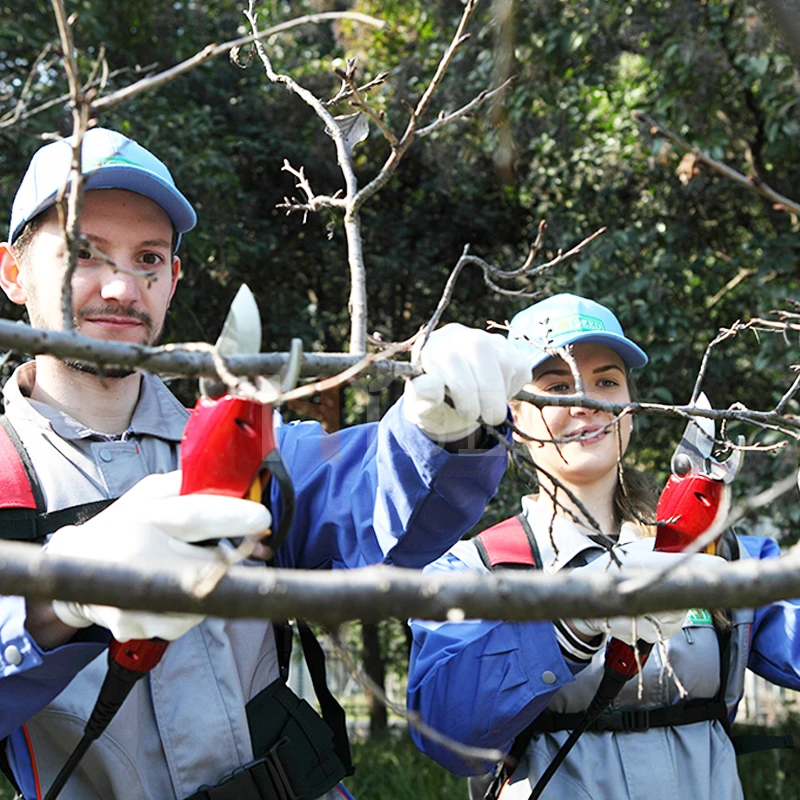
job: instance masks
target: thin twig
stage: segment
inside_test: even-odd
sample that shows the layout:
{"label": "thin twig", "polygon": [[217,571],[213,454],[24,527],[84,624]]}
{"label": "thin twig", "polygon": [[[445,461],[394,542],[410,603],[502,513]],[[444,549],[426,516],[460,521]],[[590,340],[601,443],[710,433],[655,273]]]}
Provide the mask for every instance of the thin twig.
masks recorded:
{"label": "thin twig", "polygon": [[770,201],[775,209],[788,211],[793,214],[800,215],[800,204],[774,190],[758,176],[746,176],[710,156],[692,145],[672,131],[664,127],[649,115],[639,112],[634,112],[634,117],[647,125],[651,135],[663,137],[674,144],[682,150],[693,154],[696,160],[708,166],[717,173],[758,194]]}

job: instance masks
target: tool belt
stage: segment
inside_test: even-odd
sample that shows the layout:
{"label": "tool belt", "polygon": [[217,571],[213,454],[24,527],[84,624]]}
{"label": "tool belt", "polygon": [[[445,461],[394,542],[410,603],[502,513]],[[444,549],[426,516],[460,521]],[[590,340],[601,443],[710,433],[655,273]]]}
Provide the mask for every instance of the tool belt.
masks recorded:
{"label": "tool belt", "polygon": [[203,785],[186,800],[315,800],[334,787],[348,772],[335,751],[332,730],[306,701],[299,698],[279,679],[268,686],[246,705],[254,753],[262,753],[259,757],[237,769],[215,786]]}

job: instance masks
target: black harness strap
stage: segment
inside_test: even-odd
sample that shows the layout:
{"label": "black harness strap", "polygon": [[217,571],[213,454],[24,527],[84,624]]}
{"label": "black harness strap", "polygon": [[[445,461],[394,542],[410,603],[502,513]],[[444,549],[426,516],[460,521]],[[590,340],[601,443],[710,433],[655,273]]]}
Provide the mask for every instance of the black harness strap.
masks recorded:
{"label": "black harness strap", "polygon": [[34,509],[24,509],[0,508],[0,519],[2,523],[0,538],[43,544],[48,536],[63,527],[70,525],[81,525],[109,506],[115,500],[109,499],[102,500],[71,507],[48,513],[40,514]]}
{"label": "black harness strap", "polygon": [[[327,674],[324,651],[308,623],[302,620],[296,620],[304,657],[320,708],[322,718],[332,732],[335,751],[347,771],[347,776],[354,773],[346,722],[346,713],[327,686]],[[282,680],[287,683],[293,643],[293,626],[287,621],[273,623],[279,671]],[[258,704],[249,704],[246,708],[250,728],[257,728],[261,723],[254,717]]]}
{"label": "black harness strap", "polygon": [[[651,728],[680,726],[698,722],[716,720],[720,722],[731,739],[737,755],[773,748],[794,748],[792,736],[733,735],[725,699],[731,663],[731,629],[715,622],[714,626],[719,645],[720,661],[720,685],[715,697],[686,701],[669,706],[652,709],[623,709],[604,713],[588,727],[588,731],[603,732],[645,731]],[[525,516],[520,514],[488,529],[473,539],[482,561],[488,569],[542,569],[542,562],[538,546]],[[506,759],[499,764],[491,781],[483,792],[486,776],[470,779],[476,783],[471,788],[471,796],[477,796],[478,786],[484,800],[494,800],[512,775],[524,753],[533,735],[574,729],[584,720],[584,712],[558,714],[546,709],[516,737]],[[739,544],[734,532],[729,529],[720,540],[721,555],[730,561],[739,559]],[[504,542],[501,548],[492,543],[509,536],[518,538],[516,542]],[[530,551],[528,556],[520,537],[523,531]],[[499,555],[501,550],[514,555],[506,559]]]}
{"label": "black harness strap", "polygon": [[354,771],[346,726],[346,716],[344,710],[330,691],[327,685],[325,659],[324,653],[314,634],[306,622],[298,619],[298,628],[306,662],[308,667],[315,693],[320,704],[321,714],[333,733],[335,750],[347,771],[346,775],[352,775]]}
{"label": "black harness strap", "polygon": [[[588,726],[587,730],[594,732],[641,732],[653,728],[680,726],[708,720],[727,720],[727,708],[724,702],[716,699],[699,699],[686,701],[669,706],[652,709],[622,709],[604,713],[596,720]],[[552,733],[557,731],[572,730],[584,720],[584,712],[564,713],[555,713],[546,709],[530,724],[526,730],[530,736],[540,733]]]}

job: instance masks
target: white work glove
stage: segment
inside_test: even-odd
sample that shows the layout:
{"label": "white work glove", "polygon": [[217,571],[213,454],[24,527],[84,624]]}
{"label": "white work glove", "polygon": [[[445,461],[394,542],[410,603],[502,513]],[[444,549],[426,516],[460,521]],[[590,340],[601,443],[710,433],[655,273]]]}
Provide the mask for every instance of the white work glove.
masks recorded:
{"label": "white work glove", "polygon": [[[507,403],[532,377],[531,359],[502,336],[452,323],[433,332],[421,351],[419,363],[425,373],[406,383],[403,406],[405,417],[435,441],[450,442],[464,438],[479,428],[479,419],[495,427],[506,419]],[[445,390],[452,401],[452,406],[445,402]]]}
{"label": "white work glove", "polygon": [[[682,630],[687,610],[650,612],[646,616],[626,617],[616,617],[605,619],[572,619],[571,623],[577,631],[588,637],[606,633],[631,645],[639,638],[653,644],[669,638]],[[614,563],[610,554],[604,554],[585,566],[577,569],[583,572],[606,572],[623,575],[631,568],[664,569],[685,558],[683,554],[654,551],[655,537],[641,539],[614,547],[614,552],[621,563],[621,568]],[[719,557],[696,553],[687,560],[687,565],[714,568],[723,562]]]}
{"label": "white work glove", "polygon": [[[55,532],[44,548],[46,553],[94,561],[133,565],[140,561],[155,561],[200,567],[220,560],[214,548],[199,547],[188,543],[212,539],[258,535],[271,526],[271,514],[260,503],[229,497],[201,494],[180,496],[181,472],[150,475],[142,480],[106,509],[82,525],[65,527]],[[108,629],[119,642],[158,637],[170,641],[178,638],[203,620],[203,615],[125,610],[114,607],[53,600],[53,609],[60,620],[70,626],[80,628],[96,624]]]}

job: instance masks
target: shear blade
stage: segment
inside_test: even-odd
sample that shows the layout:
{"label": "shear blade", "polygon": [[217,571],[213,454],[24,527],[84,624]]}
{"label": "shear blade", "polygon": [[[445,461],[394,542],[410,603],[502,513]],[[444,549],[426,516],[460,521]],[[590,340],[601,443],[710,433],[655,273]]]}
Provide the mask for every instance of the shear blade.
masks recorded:
{"label": "shear blade", "polygon": [[261,344],[261,322],[257,304],[251,291],[246,284],[242,284],[232,302],[221,332],[215,346],[222,355],[231,355],[260,352]]}

